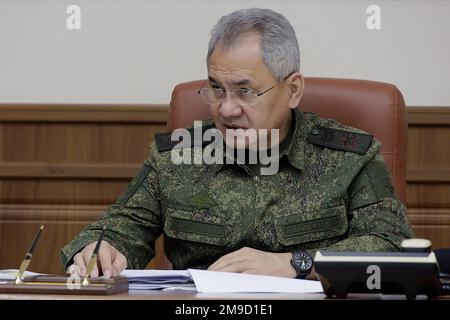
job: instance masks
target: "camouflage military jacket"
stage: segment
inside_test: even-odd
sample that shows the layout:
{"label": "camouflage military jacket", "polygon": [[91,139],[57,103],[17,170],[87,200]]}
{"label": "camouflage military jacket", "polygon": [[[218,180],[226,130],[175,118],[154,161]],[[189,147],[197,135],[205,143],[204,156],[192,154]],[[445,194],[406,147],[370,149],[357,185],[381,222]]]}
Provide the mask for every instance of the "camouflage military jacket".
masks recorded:
{"label": "camouflage military jacket", "polygon": [[[206,268],[223,255],[246,246],[270,252],[287,252],[297,248],[307,250],[312,254],[318,249],[361,251],[397,251],[402,240],[414,236],[405,216],[405,206],[396,198],[387,169],[380,153],[380,143],[357,129],[344,126],[334,121],[321,119],[314,114],[296,110],[294,118],[293,131],[288,145],[281,154],[278,174],[254,177],[244,165],[211,164],[193,165],[176,165],[171,160],[170,151],[158,151],[158,146],[152,142],[150,154],[140,171],[117,202],[110,206],[99,220],[86,228],[60,252],[62,261],[66,267],[75,254],[85,246],[96,241],[103,224],[108,228],[104,238],[126,256],[129,268],[144,268],[154,254],[154,240],[164,232],[165,253],[176,269],[197,268]],[[361,141],[366,142],[368,148],[361,148]]]}

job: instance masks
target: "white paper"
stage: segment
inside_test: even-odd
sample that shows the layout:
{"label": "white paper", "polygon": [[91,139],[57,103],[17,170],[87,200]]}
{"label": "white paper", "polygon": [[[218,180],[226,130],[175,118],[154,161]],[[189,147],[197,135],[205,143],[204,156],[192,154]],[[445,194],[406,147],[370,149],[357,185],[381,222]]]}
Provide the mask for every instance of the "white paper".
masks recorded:
{"label": "white paper", "polygon": [[129,286],[130,290],[185,290],[202,292],[207,293],[235,293],[239,292],[246,293],[324,293],[320,281],[303,280],[269,276],[251,275],[238,273],[220,272],[192,269],[187,270],[125,270],[121,274],[129,279],[130,284]]}
{"label": "white paper", "polygon": [[[16,269],[2,269],[4,270],[0,270],[0,280],[15,280],[16,278],[17,272],[20,270]],[[23,277],[35,276],[42,275],[47,275],[45,274],[37,273],[29,271],[25,271],[23,275]]]}
{"label": "white paper", "polygon": [[188,270],[194,281],[198,292],[211,293],[235,293],[239,292],[246,293],[323,293],[323,288],[319,281],[295,279],[280,277],[254,275],[238,273],[220,272],[191,269]]}

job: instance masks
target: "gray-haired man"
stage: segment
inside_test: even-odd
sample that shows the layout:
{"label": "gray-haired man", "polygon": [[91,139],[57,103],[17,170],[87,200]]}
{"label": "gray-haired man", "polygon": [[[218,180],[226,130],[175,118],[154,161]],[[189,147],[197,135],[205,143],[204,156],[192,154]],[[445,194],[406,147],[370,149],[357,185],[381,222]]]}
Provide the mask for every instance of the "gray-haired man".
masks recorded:
{"label": "gray-haired man", "polygon": [[[270,148],[277,148],[278,171],[270,175],[260,175],[262,163],[221,163],[194,165],[173,163],[171,156],[173,145],[167,142],[170,134],[158,136],[142,169],[125,192],[98,221],[89,226],[62,250],[62,263],[83,274],[101,227],[106,224],[108,231],[98,256],[103,274],[116,275],[126,267],[143,268],[154,255],[154,241],[163,232],[165,237],[165,252],[175,268],[207,268],[211,270],[250,273],[302,278],[311,277],[313,252],[318,249],[366,251],[398,251],[401,240],[413,236],[405,216],[405,208],[396,197],[385,165],[379,152],[380,144],[368,134],[296,109],[302,96],[304,80],[300,70],[300,56],[295,31],[282,15],[270,10],[244,9],[222,17],[212,31],[207,58],[208,80],[199,92],[210,106],[213,120],[204,123],[204,130],[214,128],[222,133],[224,148],[250,153],[260,146],[261,134],[249,135],[248,131],[269,132],[264,137]],[[343,147],[330,142],[329,136],[355,141]],[[274,146],[270,133],[273,128],[279,133]],[[206,147],[193,145],[192,149]]]}

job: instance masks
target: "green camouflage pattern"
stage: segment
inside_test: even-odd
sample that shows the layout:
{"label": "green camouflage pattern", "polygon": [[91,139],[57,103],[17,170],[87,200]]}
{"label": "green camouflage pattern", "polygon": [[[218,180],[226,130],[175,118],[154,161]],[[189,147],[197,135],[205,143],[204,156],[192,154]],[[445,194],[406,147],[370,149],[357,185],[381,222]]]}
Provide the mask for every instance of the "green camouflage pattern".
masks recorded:
{"label": "green camouflage pattern", "polygon": [[272,252],[286,252],[296,249],[308,250],[312,256],[317,249],[344,251],[398,251],[402,240],[414,236],[405,215],[405,207],[396,197],[388,171],[380,153],[380,143],[374,138],[365,154],[338,150],[307,142],[307,137],[314,126],[365,133],[359,130],[344,126],[332,120],[319,119],[315,114],[296,110],[294,128],[290,142],[281,154],[279,173],[269,176],[252,176],[251,170],[244,165],[230,164],[175,165],[171,162],[170,151],[158,152],[156,145],[152,142],[150,154],[140,171],[117,202],[110,206],[99,220],[86,228],[60,252],[62,263],[67,267],[75,254],[85,246],[96,241],[103,225],[108,228],[104,238],[126,256],[129,268],[143,269],[155,254],[154,242],[163,232],[165,252],[175,269],[206,268],[222,256],[245,246]]}

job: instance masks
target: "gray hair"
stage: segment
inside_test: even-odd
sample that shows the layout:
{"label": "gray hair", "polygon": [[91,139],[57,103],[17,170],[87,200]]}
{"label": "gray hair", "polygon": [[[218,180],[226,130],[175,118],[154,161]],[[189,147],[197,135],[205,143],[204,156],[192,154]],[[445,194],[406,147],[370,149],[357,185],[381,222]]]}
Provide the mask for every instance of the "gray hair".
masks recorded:
{"label": "gray hair", "polygon": [[242,9],[221,17],[211,31],[211,37],[209,43],[207,58],[208,64],[211,55],[218,44],[225,48],[229,48],[245,35],[254,32],[258,33],[261,37],[261,57],[264,63],[278,81],[282,80],[290,74],[300,70],[300,56],[299,47],[294,29],[286,18],[281,14],[268,9],[251,8],[249,9]]}

